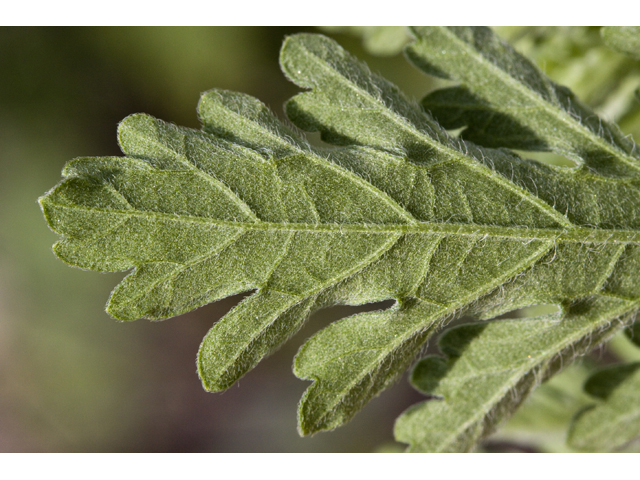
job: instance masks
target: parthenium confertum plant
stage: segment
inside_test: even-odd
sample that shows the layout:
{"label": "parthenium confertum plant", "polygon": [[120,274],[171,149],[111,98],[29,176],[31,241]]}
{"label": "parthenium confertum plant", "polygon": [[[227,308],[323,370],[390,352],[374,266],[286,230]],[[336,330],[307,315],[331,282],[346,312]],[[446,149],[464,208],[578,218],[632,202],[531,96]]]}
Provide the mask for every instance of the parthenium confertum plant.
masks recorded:
{"label": "parthenium confertum plant", "polygon": [[[532,63],[486,28],[411,28],[412,39],[404,53],[423,72],[456,81],[458,85],[433,92],[419,104],[408,99],[395,85],[375,74],[328,37],[307,33],[286,38],[279,58],[286,77],[306,91],[286,102],[287,118],[300,130],[317,131],[330,147],[311,147],[298,130],[278,120],[261,101],[244,94],[220,90],[206,91],[197,107],[203,130],[185,129],[142,114],[129,116],[119,125],[118,138],[125,157],[79,158],[66,164],[63,181],[39,200],[48,224],[62,238],[53,246],[57,256],[71,265],[98,271],[132,271],[112,292],[106,311],[122,321],[169,318],[236,293],[255,291],[213,326],[202,342],[196,363],[205,390],[222,392],[299,330],[312,311],[335,304],[359,305],[390,299],[396,302],[389,309],[349,316],[318,332],[303,345],[294,360],[294,374],[311,382],[297,411],[302,436],[341,426],[414,364],[410,382],[432,398],[407,410],[396,420],[395,437],[412,451],[470,451],[516,409],[539,383],[633,322],[640,303],[640,154],[630,138],[589,109],[569,90],[552,82]],[[636,365],[627,365],[610,375],[597,373],[586,387],[598,403],[578,415],[568,437],[576,449],[612,448],[632,440],[640,431],[640,409],[627,399],[640,391]],[[575,161],[576,168],[558,167],[524,159],[509,149],[554,151]],[[428,340],[455,317],[474,314],[480,321],[447,329],[437,340],[443,356],[428,356],[414,363]],[[509,311],[540,304],[556,304],[558,312],[532,318],[490,320]],[[615,37],[626,48],[637,46],[637,29]],[[446,130],[465,128],[458,137]]]}

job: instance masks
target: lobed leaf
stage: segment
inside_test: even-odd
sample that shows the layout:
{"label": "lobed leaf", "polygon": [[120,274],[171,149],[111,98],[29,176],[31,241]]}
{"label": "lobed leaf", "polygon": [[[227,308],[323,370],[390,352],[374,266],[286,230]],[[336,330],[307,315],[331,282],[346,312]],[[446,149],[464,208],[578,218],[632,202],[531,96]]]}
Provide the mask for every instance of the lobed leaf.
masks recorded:
{"label": "lobed leaf", "polygon": [[[302,435],[337,427],[403,374],[432,334],[449,319],[468,311],[486,318],[538,302],[563,305],[565,318],[488,323],[485,327],[463,327],[452,332],[472,332],[488,368],[502,368],[500,350],[515,362],[512,370],[477,378],[479,396],[459,403],[455,439],[425,440],[418,422],[433,405],[399,421],[398,436],[423,449],[468,449],[516,406],[504,393],[515,390],[522,399],[540,379],[556,371],[558,359],[570,361],[568,350],[579,352],[617,328],[637,309],[636,273],[638,265],[640,210],[636,160],[619,137],[596,133],[580,123],[560,134],[571,147],[589,153],[585,166],[572,170],[555,168],[451,137],[422,107],[406,98],[396,86],[376,75],[331,40],[319,35],[302,34],[285,39],[280,61],[286,76],[306,90],[286,103],[287,115],[300,129],[319,130],[323,139],[337,148],[313,148],[291,127],[279,121],[261,102],[245,94],[216,90],[205,93],[197,107],[203,131],[178,127],[142,114],[126,118],[119,127],[119,143],[126,157],[77,159],[64,168],[64,181],[39,200],[46,220],[62,238],[53,249],[62,260],[82,268],[105,271],[133,270],[113,292],[106,310],[120,320],[168,318],[236,293],[253,291],[206,334],[198,355],[198,372],[207,391],[224,390],[292,336],[315,309],[337,304],[359,305],[384,300],[396,301],[390,309],[347,317],[318,332],[301,347],[294,364],[295,375],[312,381],[299,406],[299,428]],[[545,78],[532,77],[513,88],[527,99],[536,91],[536,126],[569,112],[549,100],[558,92]],[[450,360],[451,367],[434,363],[446,376],[439,380],[444,397],[458,398],[462,362]],[[510,61],[527,71],[527,63],[504,46],[498,63],[511,72]],[[525,361],[501,344],[503,338],[530,355]],[[506,76],[489,68],[495,89]],[[455,351],[452,357],[473,358],[475,350]],[[461,43],[438,31],[455,48]],[[469,57],[486,67],[477,52]]]}
{"label": "lobed leaf", "polygon": [[465,127],[462,137],[488,147],[506,147],[524,150],[550,150],[569,157],[593,171],[607,176],[622,177],[637,177],[640,172],[640,154],[631,140],[624,136],[617,126],[602,119],[573,95],[571,91],[552,82],[529,60],[521,55],[486,27],[415,27],[411,30],[417,40],[404,50],[410,61],[424,72],[459,81],[460,86],[435,91],[423,99],[423,104],[447,129]]}
{"label": "lobed leaf", "polygon": [[596,295],[565,307],[563,314],[528,319],[500,320],[459,326],[446,331],[439,341],[440,349],[447,355],[447,359],[432,356],[422,359],[413,370],[411,382],[420,391],[435,398],[411,407],[396,420],[395,430],[396,439],[409,444],[409,451],[442,452],[470,451],[483,438],[489,434],[521,404],[538,384],[572,361],[575,356],[585,353],[623,327],[629,320],[628,316],[638,308],[639,300],[629,301],[606,295]]}
{"label": "lobed leaf", "polygon": [[[584,170],[568,171],[545,166],[494,150],[484,150],[452,139],[392,85],[370,72],[333,42],[323,37],[306,35],[287,39],[280,57],[284,72],[299,85],[313,90],[293,98],[287,105],[288,116],[301,128],[320,131],[325,140],[339,144],[357,144],[383,151],[395,152],[396,161],[386,165],[372,159],[336,159],[340,164],[363,176],[397,200],[400,205],[407,205],[400,187],[409,178],[418,178],[425,172],[439,199],[447,199],[447,212],[458,212],[458,216],[445,219],[461,226],[468,222],[488,235],[477,249],[468,241],[449,236],[441,240],[430,261],[423,285],[409,297],[423,310],[416,328],[409,314],[400,308],[382,315],[364,314],[337,323],[319,333],[304,346],[297,358],[294,371],[300,377],[317,380],[302,399],[299,424],[310,431],[337,425],[404,370],[407,364],[398,347],[414,355],[431,332],[422,330],[428,324],[427,319],[444,319],[460,311],[519,272],[518,280],[507,284],[485,300],[484,315],[491,316],[505,310],[537,303],[567,301],[599,291],[625,248],[593,237],[595,229],[567,243],[557,236],[553,246],[544,243],[534,257],[519,256],[504,258],[504,252],[514,252],[515,244],[492,238],[489,233],[495,224],[509,224],[505,217],[514,215],[530,228],[541,220],[502,209],[515,204],[506,198],[502,183],[507,173],[515,183],[525,188],[517,192],[527,199],[518,202],[519,208],[541,197],[557,209],[550,215],[563,225],[569,219],[577,224],[589,224],[609,228],[638,228],[633,207],[622,213],[617,204],[621,197],[611,200],[611,188],[632,189],[635,193],[622,197],[637,203],[637,186],[631,182],[596,176]],[[543,227],[536,236],[540,241],[549,230]],[[484,212],[473,201],[481,197]],[[536,274],[526,274],[526,268],[533,265]],[[563,227],[566,235],[575,227]],[[596,241],[585,249],[584,241]],[[355,339],[337,342],[337,337]],[[455,182],[466,187],[455,190]],[[403,264],[412,266],[413,261],[403,260]],[[502,198],[499,206],[491,199]],[[557,216],[558,211],[566,211],[566,216]],[[474,189],[480,179],[482,188]],[[519,236],[512,230],[507,236]],[[386,158],[381,151],[376,157]],[[388,346],[380,346],[384,338]],[[420,213],[412,211],[421,220]]]}

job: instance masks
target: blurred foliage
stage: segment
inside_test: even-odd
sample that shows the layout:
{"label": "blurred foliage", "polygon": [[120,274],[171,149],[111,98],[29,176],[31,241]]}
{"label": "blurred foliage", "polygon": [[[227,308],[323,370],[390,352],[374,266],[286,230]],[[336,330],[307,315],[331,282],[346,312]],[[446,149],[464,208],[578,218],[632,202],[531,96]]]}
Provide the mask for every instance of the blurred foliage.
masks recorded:
{"label": "blurred foliage", "polygon": [[634,91],[640,82],[640,63],[607,47],[602,38],[599,27],[497,27],[497,32],[521,52],[535,60],[553,80],[561,84],[569,86],[580,99],[594,108],[598,113],[619,124],[626,133],[640,134],[640,106],[634,97]]}
{"label": "blurred foliage", "polygon": [[[121,154],[114,140],[117,123],[130,113],[143,112],[183,125],[198,127],[195,109],[200,93],[215,86],[255,95],[282,115],[281,104],[297,90],[279,71],[277,59],[283,37],[306,28],[223,28],[0,28],[0,282],[0,451],[397,451],[392,435],[393,419],[407,407],[423,398],[403,381],[369,405],[351,423],[333,432],[301,439],[295,429],[295,405],[308,384],[294,378],[290,361],[303,340],[332,320],[361,310],[340,307],[321,312],[281,351],[269,358],[224,395],[203,392],[193,362],[199,343],[209,327],[241,298],[235,297],[163,323],[118,324],[103,312],[104,297],[122,277],[73,270],[55,258],[49,249],[56,236],[48,230],[35,200],[60,179],[63,163],[77,156]],[[607,48],[597,27],[499,27],[498,32],[522,52],[533,57],[553,79],[572,88],[585,101],[640,139],[640,103],[633,95],[640,82],[640,63]],[[567,423],[584,402],[580,383],[596,365],[635,360],[639,350],[623,335],[609,345],[541,387],[500,434],[486,443],[486,451],[563,450]],[[322,30],[417,100],[440,84],[412,68],[399,53],[403,31],[384,36],[380,30],[363,28],[348,31]],[[389,56],[370,55],[366,48]],[[364,45],[354,32],[366,37]]]}
{"label": "blurred foliage", "polygon": [[410,42],[411,36],[405,27],[399,26],[326,26],[318,28],[326,34],[334,34],[345,33],[361,37],[365,49],[370,53],[374,55],[387,56],[391,56],[399,54],[405,45]]}

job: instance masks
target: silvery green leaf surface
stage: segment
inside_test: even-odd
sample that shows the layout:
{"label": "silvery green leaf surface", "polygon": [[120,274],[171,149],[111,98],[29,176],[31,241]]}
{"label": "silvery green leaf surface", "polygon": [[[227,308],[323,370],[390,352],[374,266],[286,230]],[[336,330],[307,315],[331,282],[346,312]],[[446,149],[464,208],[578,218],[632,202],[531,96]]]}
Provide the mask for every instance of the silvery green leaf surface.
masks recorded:
{"label": "silvery green leaf surface", "polygon": [[491,147],[506,147],[524,150],[551,150],[566,156],[600,174],[616,177],[624,176],[637,177],[640,173],[640,154],[633,142],[622,133],[617,126],[601,118],[565,87],[559,86],[546,77],[532,61],[521,55],[486,27],[416,27],[411,30],[417,39],[404,50],[412,63],[425,72],[460,82],[460,86],[434,91],[423,100],[423,105],[447,128],[467,127],[461,136],[476,143]]}
{"label": "silvery green leaf surface", "polygon": [[[182,128],[145,115],[130,115],[119,126],[119,141],[125,157],[75,159],[65,167],[63,181],[39,200],[47,222],[62,238],[54,247],[55,254],[71,265],[98,271],[132,271],[112,293],[107,311],[120,320],[168,318],[236,293],[254,291],[208,331],[198,354],[198,372],[207,391],[223,391],[294,334],[315,309],[336,304],[358,305],[394,299],[391,309],[349,316],[318,332],[303,345],[294,361],[294,374],[312,381],[299,406],[299,430],[303,435],[334,428],[349,420],[369,401],[401,376],[434,333],[453,317],[469,312],[487,318],[530,305],[553,304],[561,306],[561,317],[490,323],[477,337],[480,346],[510,341],[532,356],[521,359],[511,352],[514,370],[486,384],[478,383],[479,402],[460,404],[467,414],[478,405],[474,434],[440,449],[466,449],[490,430],[486,415],[499,410],[507,415],[518,403],[503,401],[505,389],[519,391],[522,399],[537,383],[530,378],[543,378],[557,370],[557,358],[571,360],[566,348],[579,353],[622,326],[638,305],[637,277],[640,233],[640,191],[634,171],[626,178],[590,164],[574,169],[557,168],[522,159],[508,150],[484,148],[452,137],[424,109],[325,36],[304,34],[286,38],[279,61],[286,76],[305,90],[286,104],[287,117],[301,129],[319,131],[332,148],[312,148],[295,129],[279,121],[261,101],[244,94],[215,89],[202,95],[198,108],[202,131]],[[425,449],[418,422],[404,420],[397,437]],[[457,368],[447,369],[443,386],[460,385]],[[589,135],[580,141],[594,140],[599,149],[603,140]],[[538,344],[526,344],[531,334],[540,338]],[[634,162],[619,164],[634,170]]]}
{"label": "silvery green leaf surface", "polygon": [[638,308],[638,301],[630,301],[607,295],[595,295],[565,307],[563,314],[537,318],[493,321],[459,326],[449,330],[440,338],[439,347],[448,358],[433,356],[422,359],[413,370],[411,381],[417,389],[436,398],[414,406],[401,415],[396,422],[395,431],[397,440],[410,444],[409,451],[448,452],[470,451],[516,409],[536,386],[578,355],[584,353],[622,327],[627,320],[626,316]]}
{"label": "silvery green leaf surface", "polygon": [[623,449],[631,442],[640,436],[640,406],[638,400],[640,393],[640,363],[629,363],[605,368],[593,374],[585,384],[585,391],[599,402],[587,407],[578,413],[574,419],[569,431],[568,444],[576,449],[586,451],[613,451]]}

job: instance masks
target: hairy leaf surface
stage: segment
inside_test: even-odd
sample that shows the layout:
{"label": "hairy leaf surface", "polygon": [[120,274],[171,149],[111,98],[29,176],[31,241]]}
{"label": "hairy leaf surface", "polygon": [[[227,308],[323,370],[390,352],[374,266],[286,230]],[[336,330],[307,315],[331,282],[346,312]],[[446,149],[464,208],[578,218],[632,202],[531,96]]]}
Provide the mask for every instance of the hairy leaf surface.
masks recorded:
{"label": "hairy leaf surface", "polygon": [[638,401],[640,389],[640,363],[631,363],[605,368],[594,374],[588,379],[585,385],[585,391],[599,401],[597,404],[587,407],[578,414],[571,425],[568,441],[569,445],[579,450],[592,451],[608,451],[620,449],[640,435],[640,405]]}
{"label": "hairy leaf surface", "polygon": [[594,171],[609,176],[624,176],[637,177],[640,173],[640,155],[632,141],[624,136],[617,126],[600,118],[568,89],[556,84],[543,74],[534,63],[521,55],[486,27],[414,27],[412,31],[417,40],[406,48],[407,56],[416,66],[427,73],[459,81],[461,86],[434,91],[423,100],[423,105],[447,128],[467,127],[462,136],[476,143],[491,147],[506,147],[524,150],[551,150],[567,156]]}
{"label": "hairy leaf surface", "polygon": [[[468,311],[486,318],[525,306],[543,303],[560,304],[565,318],[492,323],[477,338],[478,345],[494,350],[497,365],[502,337],[532,356],[520,362],[512,352],[513,369],[479,385],[476,402],[460,403],[458,436],[432,445],[439,450],[466,449],[490,429],[490,412],[508,411],[505,391],[517,391],[521,399],[536,385],[531,380],[557,371],[557,359],[569,359],[567,348],[577,352],[617,328],[637,307],[636,275],[640,221],[640,195],[634,156],[588,129],[579,141],[616,153],[601,165],[594,161],[574,170],[559,169],[523,159],[507,151],[481,147],[450,136],[425,110],[325,36],[303,34],[287,38],[281,52],[281,65],[288,78],[306,90],[286,103],[287,116],[301,129],[320,131],[322,138],[336,148],[313,148],[292,128],[279,121],[261,102],[245,94],[216,90],[203,94],[198,109],[203,131],[182,128],[142,114],[126,118],[119,127],[119,143],[126,156],[72,160],[63,171],[65,180],[39,200],[50,227],[62,237],[53,249],[62,260],[82,268],[104,271],[133,270],[112,293],[107,311],[120,320],[168,318],[236,293],[254,291],[210,329],[200,348],[197,368],[206,390],[223,391],[294,334],[315,309],[336,304],[360,305],[390,299],[396,303],[388,310],[359,314],[337,321],[308,340],[295,358],[294,374],[313,381],[299,405],[299,429],[303,435],[334,428],[348,420],[405,371],[433,333],[452,317]],[[397,435],[420,448],[431,448],[412,423]],[[461,385],[453,366],[441,383],[443,396],[459,394],[446,385]],[[539,344],[527,344],[529,336],[539,336]]]}
{"label": "hairy leaf surface", "polygon": [[[606,228],[636,229],[638,225],[634,207],[622,211],[617,204],[623,198],[638,203],[637,185],[632,181],[615,180],[590,173],[585,169],[570,171],[544,166],[500,151],[483,149],[451,139],[430,117],[409,101],[390,83],[374,75],[330,40],[316,36],[296,36],[285,43],[281,57],[284,71],[296,84],[313,90],[293,98],[287,105],[288,116],[301,128],[320,131],[323,139],[338,144],[357,144],[395,153],[397,165],[389,164],[386,175],[370,161],[340,162],[388,193],[402,205],[406,205],[397,181],[392,184],[397,191],[392,191],[387,178],[418,178],[423,171],[440,199],[456,189],[453,179],[465,186],[449,197],[453,211],[462,212],[465,206],[451,202],[467,198],[467,205],[474,205],[474,199],[483,198],[484,212],[478,204],[469,216],[448,217],[445,221],[459,224],[485,225],[479,230],[489,232],[494,225],[509,224],[502,209],[490,200],[504,197],[503,181],[506,177],[527,192],[519,206],[540,197],[565,215],[556,218],[566,226],[567,218],[576,224],[562,227],[564,232],[579,231],[583,237],[569,240],[555,237],[553,243],[542,246],[546,255],[534,269],[526,270],[535,263],[529,260],[518,265],[520,275],[487,298],[481,309],[476,301],[478,313],[489,316],[530,304],[568,301],[600,291],[624,250],[624,245],[609,244],[610,237],[597,240],[589,246],[596,230],[576,229],[576,225],[595,225]],[[375,329],[371,341],[366,333],[378,315],[365,314],[358,323],[355,317],[337,323],[316,335],[297,356],[295,372],[300,376],[316,380],[301,404],[302,422],[309,417],[322,425],[327,411],[339,410],[354,392],[362,400],[361,385],[351,383],[351,376],[331,375],[338,368],[360,369],[366,388],[374,393],[379,390],[377,383],[392,377],[388,364],[378,362],[380,351],[392,352],[397,359],[396,347],[380,348],[384,329]],[[514,244],[498,244],[489,235],[473,248],[449,236],[442,240],[427,270],[424,286],[412,295],[420,306],[425,300],[444,307],[432,313],[434,317],[445,318],[464,308],[497,285],[485,290],[487,280],[498,278],[492,270],[510,267],[515,258],[505,258],[505,253],[513,251]],[[392,311],[386,313],[395,326],[405,326],[410,316]],[[365,348],[377,359],[369,365],[351,359],[355,349],[359,358],[366,359]],[[393,337],[407,342],[416,338],[411,328],[404,335],[392,330]],[[531,228],[530,220],[510,209],[506,216],[514,215]],[[611,199],[611,187],[626,190],[624,195]],[[339,334],[343,338],[358,338],[355,342],[335,341]],[[480,192],[473,187],[478,181],[483,185]],[[395,174],[397,168],[407,173]],[[459,271],[455,279],[449,275]]]}
{"label": "hairy leaf surface", "polygon": [[448,330],[439,341],[440,350],[447,355],[447,359],[433,356],[424,358],[414,368],[411,381],[419,391],[437,398],[412,407],[397,419],[395,429],[396,439],[410,445],[410,451],[448,452],[469,451],[504,419],[509,416],[536,386],[578,355],[585,353],[618,330],[629,320],[628,316],[638,308],[640,300],[630,301],[607,295],[596,295],[566,306],[563,314],[537,318],[494,321],[460,326]]}

